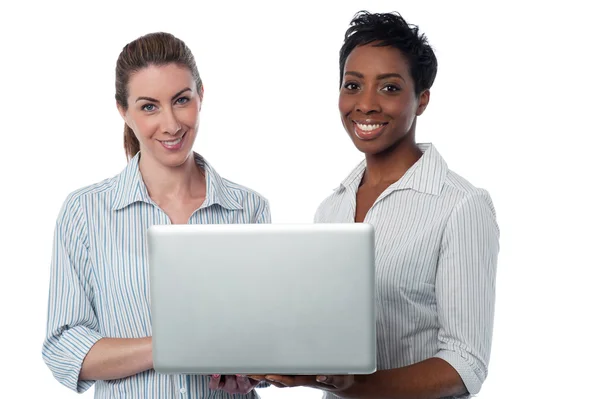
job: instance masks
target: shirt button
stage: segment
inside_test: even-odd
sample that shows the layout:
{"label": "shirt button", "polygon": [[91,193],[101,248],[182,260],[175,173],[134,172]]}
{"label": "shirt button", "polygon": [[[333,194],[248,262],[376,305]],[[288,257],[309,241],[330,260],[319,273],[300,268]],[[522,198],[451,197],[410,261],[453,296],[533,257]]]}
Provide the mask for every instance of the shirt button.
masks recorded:
{"label": "shirt button", "polygon": [[186,389],[185,388],[181,388],[180,391],[181,394],[185,394],[186,393]]}

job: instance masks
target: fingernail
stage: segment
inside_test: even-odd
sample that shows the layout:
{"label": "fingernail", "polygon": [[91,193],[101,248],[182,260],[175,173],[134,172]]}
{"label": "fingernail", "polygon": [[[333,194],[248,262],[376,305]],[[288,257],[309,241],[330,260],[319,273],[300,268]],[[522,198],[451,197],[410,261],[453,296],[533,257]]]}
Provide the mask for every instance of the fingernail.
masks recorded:
{"label": "fingernail", "polygon": [[318,376],[317,379],[318,382],[324,382],[326,381],[326,377],[324,376]]}
{"label": "fingernail", "polygon": [[213,374],[212,377],[214,378],[218,378],[221,376],[218,374]]}

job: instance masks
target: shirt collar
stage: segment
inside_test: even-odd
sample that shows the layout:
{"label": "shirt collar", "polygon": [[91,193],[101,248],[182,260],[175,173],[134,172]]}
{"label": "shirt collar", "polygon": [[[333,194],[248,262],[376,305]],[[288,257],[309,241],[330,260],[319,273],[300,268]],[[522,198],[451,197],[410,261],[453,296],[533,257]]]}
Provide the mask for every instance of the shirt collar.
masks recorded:
{"label": "shirt collar", "polygon": [[[447,165],[432,143],[421,143],[416,144],[423,153],[421,157],[415,164],[411,166],[403,176],[389,187],[390,190],[410,189],[427,194],[439,195],[443,186],[448,170]],[[340,190],[349,189],[353,191],[357,190],[364,173],[366,166],[366,160],[362,160],[356,167],[340,185],[336,190]]]}
{"label": "shirt collar", "polygon": [[[122,209],[136,202],[144,202],[153,204],[142,178],[139,168],[140,153],[138,152],[129,162],[124,170],[117,176],[117,180],[113,202],[112,210],[117,210]],[[198,153],[194,152],[193,154],[196,164],[205,172],[206,182],[206,199],[200,208],[205,208],[215,204],[231,210],[242,210],[242,206],[229,186],[227,180],[222,178],[208,162]]]}

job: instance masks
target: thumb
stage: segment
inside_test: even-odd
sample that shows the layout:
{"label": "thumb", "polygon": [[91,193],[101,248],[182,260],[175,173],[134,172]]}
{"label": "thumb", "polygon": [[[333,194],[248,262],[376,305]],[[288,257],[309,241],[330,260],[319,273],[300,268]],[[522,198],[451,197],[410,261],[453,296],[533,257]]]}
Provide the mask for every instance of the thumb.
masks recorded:
{"label": "thumb", "polygon": [[334,379],[333,378],[332,376],[317,376],[316,380],[321,383],[330,384],[332,384]]}

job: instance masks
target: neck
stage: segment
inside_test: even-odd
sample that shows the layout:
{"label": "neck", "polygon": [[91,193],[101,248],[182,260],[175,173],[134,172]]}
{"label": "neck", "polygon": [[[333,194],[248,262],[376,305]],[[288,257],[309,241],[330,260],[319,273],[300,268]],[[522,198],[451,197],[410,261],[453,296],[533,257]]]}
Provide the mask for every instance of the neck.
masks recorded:
{"label": "neck", "polygon": [[193,152],[190,155],[183,164],[173,167],[162,165],[150,156],[141,156],[139,163],[140,172],[149,194],[152,199],[158,202],[161,200],[182,200],[184,201],[205,196],[206,185],[203,173],[195,162]]}
{"label": "neck", "polygon": [[405,174],[407,170],[419,160],[422,155],[422,153],[415,142],[414,138],[414,134],[410,134],[391,148],[382,153],[366,156],[366,168],[361,185],[370,186],[377,186],[383,184],[389,185],[399,180]]}

